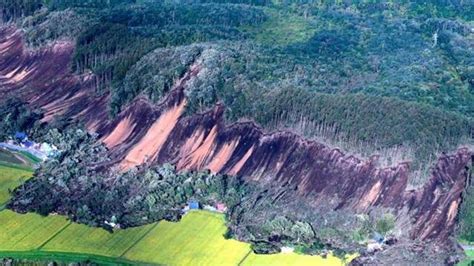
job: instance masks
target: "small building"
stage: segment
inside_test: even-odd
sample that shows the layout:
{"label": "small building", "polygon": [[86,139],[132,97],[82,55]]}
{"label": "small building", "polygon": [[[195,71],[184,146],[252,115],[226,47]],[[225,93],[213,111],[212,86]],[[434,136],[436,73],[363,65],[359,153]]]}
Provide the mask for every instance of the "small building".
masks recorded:
{"label": "small building", "polygon": [[371,253],[382,250],[383,248],[382,244],[375,241],[371,239],[371,240],[368,241],[367,246],[367,252]]}
{"label": "small building", "polygon": [[105,221],[104,223],[111,227],[112,228],[116,229],[120,229],[121,228],[120,224],[118,224],[114,222]]}
{"label": "small building", "polygon": [[184,206],[184,208],[182,209],[182,213],[185,214],[189,211],[190,207],[189,209],[189,205],[188,205]]}
{"label": "small building", "polygon": [[292,253],[294,252],[294,248],[293,247],[289,247],[285,246],[281,248],[281,253],[288,254],[288,253]]}
{"label": "small building", "polygon": [[34,142],[28,140],[23,142],[23,146],[26,148],[32,148],[34,146]]}
{"label": "small building", "polygon": [[16,139],[21,142],[25,141],[26,139],[27,141],[27,136],[25,132],[16,132],[14,136],[15,138]]}
{"label": "small building", "polygon": [[217,211],[216,207],[209,205],[205,205],[204,204],[203,209],[206,210],[210,211],[215,212]]}
{"label": "small building", "polygon": [[45,142],[41,144],[39,148],[39,151],[43,153],[48,157],[53,157],[57,155],[58,154],[58,150],[57,149],[54,145],[51,145]]}
{"label": "small building", "polygon": [[219,212],[226,212],[227,210],[227,208],[225,204],[223,203],[217,203],[216,206],[216,210]]}
{"label": "small building", "polygon": [[376,232],[374,232],[372,236],[372,239],[376,242],[380,244],[384,242],[384,238],[380,233]]}
{"label": "small building", "polygon": [[189,202],[188,203],[189,209],[191,210],[195,209],[199,209],[200,207],[199,202],[197,201],[191,201]]}

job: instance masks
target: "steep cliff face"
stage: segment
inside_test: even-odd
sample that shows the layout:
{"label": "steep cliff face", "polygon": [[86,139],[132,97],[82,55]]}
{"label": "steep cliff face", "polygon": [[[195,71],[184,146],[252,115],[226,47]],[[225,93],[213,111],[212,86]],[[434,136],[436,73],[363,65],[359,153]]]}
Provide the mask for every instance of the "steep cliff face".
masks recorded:
{"label": "steep cliff face", "polygon": [[275,185],[290,184],[297,188],[295,192],[314,206],[322,206],[336,210],[343,209],[357,213],[365,213],[375,207],[391,208],[398,216],[398,221],[408,221],[405,228],[410,239],[429,241],[444,245],[449,243],[448,239],[453,231],[462,193],[468,178],[468,167],[473,157],[473,152],[464,147],[452,155],[441,155],[436,164],[432,167],[430,179],[422,188],[408,191],[409,163],[403,163],[387,168],[377,168],[377,157],[362,160],[320,143],[306,140],[294,133],[280,131],[267,133],[252,122],[241,122],[226,124],[223,117],[223,108],[219,105],[203,114],[185,115],[186,101],[184,86],[202,71],[199,64],[192,65],[181,79],[177,80],[173,89],[160,103],[154,105],[142,97],[138,97],[114,119],[109,119],[106,106],[109,95],[97,95],[94,89],[94,79],[90,75],[76,76],[70,73],[68,66],[72,56],[73,46],[69,43],[57,43],[49,47],[35,51],[26,51],[20,33],[12,28],[2,28],[0,32],[0,95],[14,94],[22,96],[33,105],[46,111],[45,121],[61,116],[73,117],[87,126],[89,130],[98,132],[110,151],[114,164],[125,170],[133,166],[170,162],[176,164],[179,169],[209,169],[214,172],[243,176],[248,179],[269,183]]}

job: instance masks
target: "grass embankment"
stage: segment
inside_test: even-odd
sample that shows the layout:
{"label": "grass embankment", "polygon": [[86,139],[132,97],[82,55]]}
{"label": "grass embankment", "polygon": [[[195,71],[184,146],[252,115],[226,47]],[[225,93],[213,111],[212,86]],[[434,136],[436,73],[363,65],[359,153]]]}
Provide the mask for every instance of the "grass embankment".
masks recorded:
{"label": "grass embankment", "polygon": [[[301,255],[294,253],[284,253],[268,255],[258,255],[252,252],[243,262],[241,265],[246,266],[263,266],[270,265],[274,266],[301,265],[320,265],[337,266],[345,264],[339,258],[329,255],[325,258],[318,256],[309,256]],[[355,258],[355,255],[347,257],[346,263],[350,261]]]}
{"label": "grass embankment", "polygon": [[23,152],[11,151],[6,149],[0,148],[0,165],[16,168],[24,169],[30,171],[32,171],[33,167],[40,162],[41,162],[41,160],[32,155],[25,152]]}
{"label": "grass embankment", "polygon": [[[252,252],[249,244],[233,240],[227,240],[223,236],[226,230],[224,215],[205,211],[193,211],[188,214],[178,223],[164,221],[139,227],[120,230],[110,233],[100,228],[92,228],[84,225],[72,223],[62,216],[52,215],[45,217],[32,213],[20,214],[4,209],[0,214],[0,256],[37,261],[58,261],[67,262],[90,261],[103,265],[157,264],[176,265],[329,265],[341,265],[343,261],[331,256],[325,259],[320,257],[296,254],[257,255]],[[31,176],[31,172],[1,165],[0,172],[0,192],[6,203],[9,196],[8,190],[19,184]]]}
{"label": "grass embankment", "polygon": [[2,149],[0,149],[0,162],[2,162],[6,164],[21,164],[24,162],[18,158],[12,153],[6,150]]}

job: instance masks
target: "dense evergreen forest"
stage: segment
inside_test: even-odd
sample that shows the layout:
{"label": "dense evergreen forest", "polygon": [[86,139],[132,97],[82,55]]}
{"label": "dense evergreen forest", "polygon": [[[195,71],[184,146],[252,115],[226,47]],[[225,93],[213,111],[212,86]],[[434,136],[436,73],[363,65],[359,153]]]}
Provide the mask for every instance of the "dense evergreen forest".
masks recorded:
{"label": "dense evergreen forest", "polygon": [[[4,0],[0,6],[0,21],[16,25],[24,31],[28,46],[36,48],[57,40],[67,39],[76,43],[71,69],[75,74],[94,73],[97,95],[111,95],[108,107],[112,118],[140,95],[158,103],[192,65],[198,63],[203,73],[185,87],[188,114],[204,111],[221,102],[225,107],[225,116],[228,121],[252,119],[267,130],[287,129],[358,155],[382,154],[384,167],[409,159],[418,179],[409,181],[415,186],[423,184],[426,171],[440,152],[450,152],[461,145],[474,145],[474,2],[458,0],[411,1],[176,0]],[[334,242],[347,251],[354,247],[349,245],[391,223],[392,217],[382,213],[350,223],[351,229],[337,222],[352,219],[337,211],[326,215],[304,212],[294,215],[276,203],[259,199],[268,193],[270,198],[279,193],[243,183],[238,177],[214,176],[206,172],[179,173],[170,165],[119,173],[112,171],[109,176],[99,172],[98,163],[107,163],[106,149],[96,141],[97,137],[77,129],[57,130],[42,128],[38,136],[69,152],[40,166],[33,179],[17,190],[11,207],[23,211],[36,211],[40,213],[61,212],[82,223],[107,227],[103,222],[113,218],[124,226],[133,226],[161,219],[178,220],[181,206],[193,197],[203,202],[224,201],[231,207],[228,215],[230,230],[228,234],[252,242],[255,250],[262,253],[275,252],[288,242],[297,245],[306,253],[316,253]],[[30,110],[19,99],[11,99],[0,107],[0,137],[5,138],[17,130],[36,131],[31,126],[41,118],[41,110]],[[472,187],[467,190],[459,219],[459,236],[474,242],[473,209],[474,193]],[[356,228],[352,236],[343,233]],[[273,206],[269,213],[261,210]],[[112,182],[115,189],[109,191]]]}

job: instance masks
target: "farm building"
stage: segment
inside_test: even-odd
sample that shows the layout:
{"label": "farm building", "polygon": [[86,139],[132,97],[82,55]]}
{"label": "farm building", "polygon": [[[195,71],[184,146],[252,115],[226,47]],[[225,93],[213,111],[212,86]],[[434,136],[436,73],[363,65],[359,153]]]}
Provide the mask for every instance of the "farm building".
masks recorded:
{"label": "farm building", "polygon": [[25,132],[16,132],[14,136],[15,138],[16,139],[21,142],[25,141],[26,139],[27,141],[27,136]]}
{"label": "farm building", "polygon": [[214,206],[208,205],[204,205],[203,209],[211,211],[216,212],[217,210]]}
{"label": "farm building", "polygon": [[27,140],[28,141],[24,141],[22,144],[25,148],[29,148],[33,147],[35,143],[31,141]]}
{"label": "farm building", "polygon": [[226,206],[224,203],[217,203],[216,206],[217,211],[219,212],[223,212],[227,211],[227,207]]}
{"label": "farm building", "polygon": [[195,209],[199,209],[200,207],[200,205],[198,201],[191,201],[189,202],[188,203],[189,209],[191,210]]}
{"label": "farm building", "polygon": [[384,238],[380,233],[376,232],[374,232],[372,236],[372,238],[375,242],[380,243],[380,244],[384,242]]}
{"label": "farm building", "polygon": [[227,209],[226,205],[222,203],[216,203],[216,204],[212,206],[210,205],[205,205],[204,204],[203,209],[211,211],[216,212],[224,213]]}

